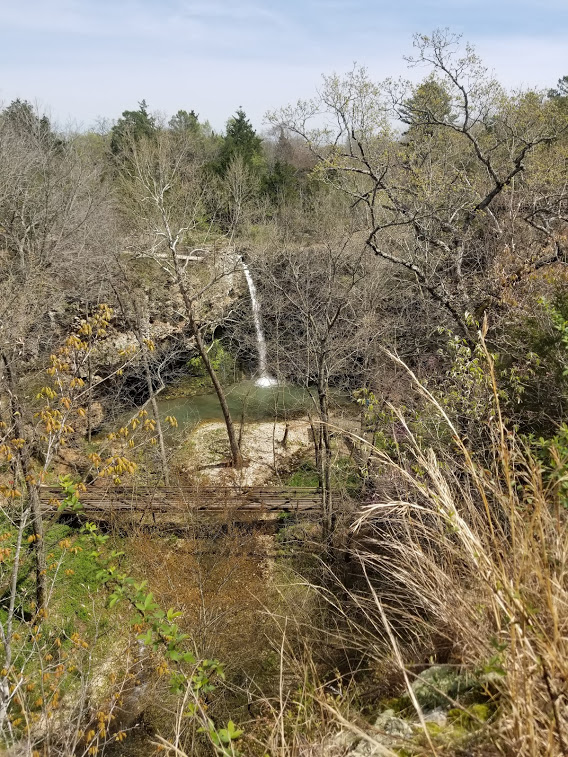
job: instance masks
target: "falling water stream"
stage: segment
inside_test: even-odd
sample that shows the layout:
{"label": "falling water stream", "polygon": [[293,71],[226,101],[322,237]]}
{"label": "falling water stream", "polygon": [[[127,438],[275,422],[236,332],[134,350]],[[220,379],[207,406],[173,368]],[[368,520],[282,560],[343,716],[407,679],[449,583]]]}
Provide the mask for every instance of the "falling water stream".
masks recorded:
{"label": "falling water stream", "polygon": [[[312,391],[307,387],[279,382],[268,372],[267,347],[262,325],[261,312],[254,281],[246,263],[240,258],[240,264],[243,270],[249,289],[256,336],[258,356],[257,380],[241,380],[225,388],[226,398],[231,413],[235,418],[245,414],[248,421],[256,422],[301,416],[313,409],[315,400]],[[176,418],[180,428],[188,432],[204,421],[222,421],[223,417],[216,392],[210,391],[205,393],[188,396],[183,395],[166,399],[157,399],[162,417],[172,416]],[[339,392],[335,392],[337,402],[346,405],[346,396]]]}
{"label": "falling water stream", "polygon": [[255,382],[256,386],[265,387],[277,386],[278,381],[269,375],[267,365],[267,350],[265,338],[263,330],[260,309],[260,305],[258,301],[255,284],[249,269],[245,262],[241,259],[241,263],[250,293],[253,317],[254,321],[256,334],[259,366],[259,376]]}

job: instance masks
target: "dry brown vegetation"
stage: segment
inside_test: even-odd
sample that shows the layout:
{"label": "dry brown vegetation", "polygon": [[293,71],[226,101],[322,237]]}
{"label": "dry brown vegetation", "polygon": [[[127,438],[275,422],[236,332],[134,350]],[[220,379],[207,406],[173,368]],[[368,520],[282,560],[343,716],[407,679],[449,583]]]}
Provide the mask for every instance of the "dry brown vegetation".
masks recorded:
{"label": "dry brown vegetation", "polygon": [[[568,369],[567,229],[568,101],[564,90],[507,94],[453,34],[440,31],[415,38],[416,60],[431,72],[421,83],[372,82],[364,69],[325,78],[317,97],[271,115],[276,132],[263,143],[240,110],[222,138],[183,110],[166,126],[140,103],[105,134],[61,134],[25,101],[0,110],[0,746],[32,757],[143,754],[296,757],[444,756],[568,757],[568,580],[567,571]],[[218,472],[208,482],[268,480],[320,486],[321,512],[312,520],[286,515],[273,524],[237,524],[228,509],[215,521],[181,516],[168,522],[113,513],[97,525],[86,523],[80,500],[86,484],[108,505],[108,491],[162,491],[162,506],[183,480],[198,484],[209,464]],[[314,392],[302,418],[278,406],[262,426],[232,417],[221,375],[255,372],[258,346],[267,346],[261,372]],[[204,424],[189,441],[175,416],[161,416],[159,394],[173,378],[190,373],[198,386],[214,387],[225,424]],[[254,320],[242,267],[256,282]],[[352,416],[346,424],[332,405],[340,393]],[[50,510],[41,505],[46,482],[56,488]]]}

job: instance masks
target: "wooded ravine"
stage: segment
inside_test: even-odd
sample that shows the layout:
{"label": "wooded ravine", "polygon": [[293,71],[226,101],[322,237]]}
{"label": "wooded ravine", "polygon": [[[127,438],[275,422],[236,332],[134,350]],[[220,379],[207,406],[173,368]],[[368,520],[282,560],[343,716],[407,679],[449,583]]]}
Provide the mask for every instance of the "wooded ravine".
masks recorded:
{"label": "wooded ravine", "polygon": [[257,133],[241,108],[219,134],[193,109],[159,115],[144,101],[99,131],[65,131],[23,99],[2,106],[0,122],[0,745],[7,755],[217,755],[257,757],[568,756],[568,77],[545,91],[508,91],[489,74],[473,50],[446,30],[415,38],[412,65],[423,68],[422,81],[372,80],[363,68],[324,77],[314,98],[267,114],[265,132]]}

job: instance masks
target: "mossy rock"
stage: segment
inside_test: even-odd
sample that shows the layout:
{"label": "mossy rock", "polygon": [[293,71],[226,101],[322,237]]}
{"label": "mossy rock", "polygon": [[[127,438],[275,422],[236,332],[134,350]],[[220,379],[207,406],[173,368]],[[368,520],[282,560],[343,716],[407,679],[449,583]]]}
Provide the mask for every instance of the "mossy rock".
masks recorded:
{"label": "mossy rock", "polygon": [[390,709],[381,713],[376,720],[375,725],[376,728],[388,735],[400,738],[411,738],[413,734],[412,726],[404,719],[396,716],[394,710]]}
{"label": "mossy rock", "polygon": [[480,727],[480,720],[483,724],[490,718],[493,713],[491,706],[486,703],[477,703],[465,708],[453,708],[448,711],[448,720],[455,725],[468,730],[475,730]]}
{"label": "mossy rock", "polygon": [[428,721],[425,724],[428,733],[432,736],[436,736],[440,734],[444,731],[445,727],[442,726],[437,723]]}
{"label": "mossy rock", "polygon": [[435,665],[422,672],[412,684],[413,691],[421,707],[425,710],[432,710],[438,707],[448,706],[451,702],[472,689],[476,683],[475,679],[471,676],[460,674],[455,667],[446,665]]}
{"label": "mossy rock", "polygon": [[388,710],[392,710],[396,713],[403,713],[410,709],[414,711],[408,695],[404,695],[395,698],[391,698],[381,701],[381,705],[383,709]]}

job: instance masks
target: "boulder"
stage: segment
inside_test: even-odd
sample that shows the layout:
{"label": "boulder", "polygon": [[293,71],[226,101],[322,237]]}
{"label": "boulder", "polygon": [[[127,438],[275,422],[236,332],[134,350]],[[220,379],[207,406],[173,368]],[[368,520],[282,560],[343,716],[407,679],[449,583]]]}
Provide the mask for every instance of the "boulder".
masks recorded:
{"label": "boulder", "polygon": [[386,710],[380,714],[375,722],[375,727],[385,734],[397,738],[411,738],[413,734],[412,726],[405,720],[395,715],[394,710]]}

